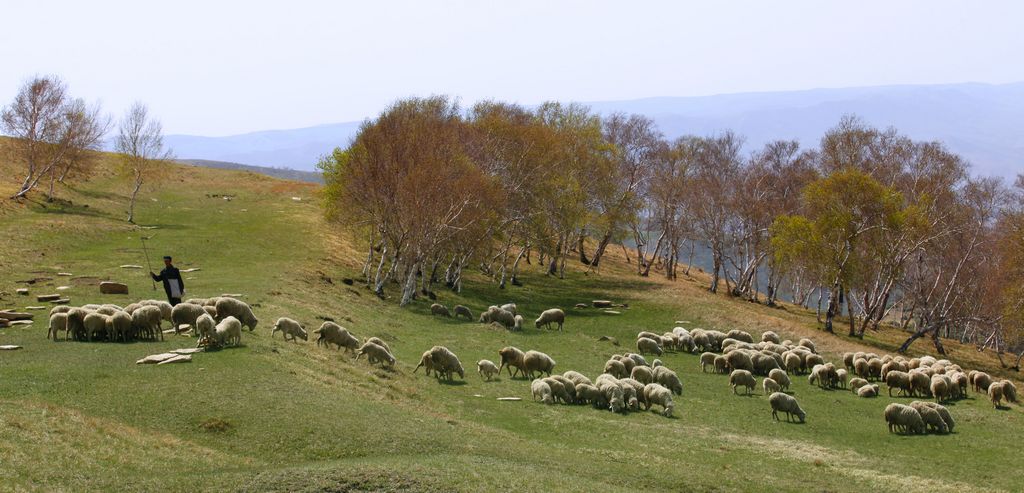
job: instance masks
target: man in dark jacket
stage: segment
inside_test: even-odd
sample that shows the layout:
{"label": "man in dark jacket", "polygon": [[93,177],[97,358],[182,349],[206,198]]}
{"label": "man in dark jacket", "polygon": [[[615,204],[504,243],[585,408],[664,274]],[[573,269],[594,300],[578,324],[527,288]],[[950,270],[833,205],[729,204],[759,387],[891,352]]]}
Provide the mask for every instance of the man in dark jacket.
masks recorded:
{"label": "man in dark jacket", "polygon": [[154,281],[162,281],[168,298],[168,302],[173,306],[181,302],[181,299],[184,293],[184,285],[179,270],[172,265],[172,257],[164,255],[163,259],[166,267],[158,275],[151,272],[150,273]]}

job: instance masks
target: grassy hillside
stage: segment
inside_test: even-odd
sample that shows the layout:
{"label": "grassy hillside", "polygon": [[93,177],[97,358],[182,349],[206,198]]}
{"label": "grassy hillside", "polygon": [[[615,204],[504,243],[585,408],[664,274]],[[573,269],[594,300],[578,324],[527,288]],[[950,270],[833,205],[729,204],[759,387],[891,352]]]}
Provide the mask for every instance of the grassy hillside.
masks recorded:
{"label": "grassy hillside", "polygon": [[[510,333],[477,324],[429,316],[429,300],[399,310],[396,299],[380,300],[361,287],[342,284],[342,278],[357,277],[359,252],[320,219],[316,185],[283,181],[251,173],[177,166],[169,179],[142,196],[136,216],[143,229],[122,222],[127,187],[104,162],[91,180],[59,189],[57,202],[0,200],[0,308],[19,308],[39,304],[14,292],[28,286],[34,297],[65,285],[74,304],[129,301],[160,296],[142,271],[118,268],[123,264],[145,264],[139,236],[149,236],[150,257],[173,254],[180,268],[200,267],[185,277],[189,297],[242,293],[261,319],[255,332],[243,334],[244,347],[197,355],[192,363],[159,367],[134,365],[140,356],[195,344],[192,338],[170,335],[165,342],[118,343],[48,342],[42,314],[33,325],[0,330],[0,344],[24,345],[24,350],[0,352],[0,490],[79,491],[111,490],[376,491],[560,491],[866,491],[1016,491],[1021,486],[1012,463],[1024,425],[1019,406],[997,411],[980,394],[948,405],[958,423],[954,435],[901,436],[888,434],[881,411],[892,398],[860,399],[847,392],[818,390],[796,376],[793,389],[809,417],[805,425],[772,422],[765,395],[733,396],[725,376],[700,373],[697,355],[669,354],[661,359],[684,380],[674,419],[647,412],[618,415],[584,406],[546,406],[530,401],[528,381],[506,376],[485,383],[474,373],[477,359],[498,360],[497,350],[506,345],[545,351],[556,360],[558,372],[574,369],[596,378],[610,354],[627,351],[639,330],[669,331],[678,319],[694,326],[778,331],[785,338],[812,337],[826,356],[857,347],[892,349],[901,335],[884,331],[861,343],[816,331],[813,315],[791,308],[771,309],[706,293],[703,278],[676,282],[636,278],[620,256],[603,263],[601,273],[587,275],[575,264],[564,281],[545,277],[536,266],[527,266],[522,286],[501,291],[484,279],[471,276],[461,295],[440,291],[440,303],[469,305],[476,313],[490,304],[513,301],[529,316],[554,305],[569,309],[565,332]],[[288,315],[315,329],[322,317],[332,317],[361,337],[380,336],[391,345],[400,363],[391,372],[309,342],[287,343],[268,334],[275,318]],[[437,343],[453,349],[467,368],[466,380],[445,385],[412,370],[421,353]],[[949,343],[955,360],[998,373],[991,356]],[[600,297],[630,304],[619,316],[569,308]],[[96,284],[105,278],[128,283],[131,296],[100,295]],[[0,161],[0,195],[16,187],[15,167]],[[623,346],[597,341],[602,334],[616,337]],[[498,402],[501,396],[523,397],[523,402]]]}

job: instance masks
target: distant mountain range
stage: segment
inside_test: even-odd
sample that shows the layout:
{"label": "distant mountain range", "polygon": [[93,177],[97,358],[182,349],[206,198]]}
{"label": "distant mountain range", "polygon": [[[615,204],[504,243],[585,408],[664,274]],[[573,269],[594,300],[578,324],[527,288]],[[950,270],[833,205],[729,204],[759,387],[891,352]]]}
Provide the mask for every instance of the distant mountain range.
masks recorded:
{"label": "distant mountain range", "polygon": [[323,175],[318,172],[297,170],[288,168],[278,168],[248,165],[236,163],[198,159],[177,159],[178,163],[209,168],[245,171],[261,174],[283,179],[323,184]]}
{"label": "distant mountain range", "polygon": [[[844,114],[856,114],[870,124],[880,127],[893,126],[914,139],[943,141],[950,149],[970,160],[977,174],[1011,177],[1024,171],[1024,82],[998,85],[966,83],[943,85],[910,85],[733,94],[698,97],[661,97],[622,101],[589,102],[584,104],[603,114],[619,111],[646,115],[654,119],[663,133],[670,138],[688,134],[705,135],[731,129],[744,136],[747,150],[753,150],[774,139],[797,139],[806,147],[816,146],[825,131],[835,125]],[[345,147],[358,130],[360,122],[347,122],[299,129],[263,131],[227,137],[167,136],[165,141],[181,158],[225,161],[250,165],[313,171],[318,158],[338,146]]]}

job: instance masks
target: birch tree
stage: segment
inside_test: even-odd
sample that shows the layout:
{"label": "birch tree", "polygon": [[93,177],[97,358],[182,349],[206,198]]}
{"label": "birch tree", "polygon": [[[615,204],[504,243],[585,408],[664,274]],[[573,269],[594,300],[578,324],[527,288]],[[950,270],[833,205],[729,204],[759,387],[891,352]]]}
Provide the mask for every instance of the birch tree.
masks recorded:
{"label": "birch tree", "polygon": [[172,152],[164,147],[161,123],[157,120],[150,118],[147,107],[140,102],[136,102],[126,112],[119,125],[119,133],[115,148],[119,154],[122,173],[129,177],[131,185],[127,210],[127,222],[134,223],[134,209],[137,197],[144,184],[159,178],[168,161],[174,158]]}

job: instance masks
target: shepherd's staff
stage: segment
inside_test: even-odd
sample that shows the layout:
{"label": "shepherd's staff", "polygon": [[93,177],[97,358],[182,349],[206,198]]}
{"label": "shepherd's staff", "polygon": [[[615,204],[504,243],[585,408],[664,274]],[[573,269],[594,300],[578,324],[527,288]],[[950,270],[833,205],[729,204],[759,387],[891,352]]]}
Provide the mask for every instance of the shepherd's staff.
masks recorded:
{"label": "shepherd's staff", "polygon": [[[152,273],[152,268],[148,256],[148,252],[145,241],[151,239],[151,237],[139,236],[142,243],[147,264],[147,269],[148,267],[150,273]],[[152,289],[155,291],[157,288],[155,282],[150,276],[152,284]]]}

